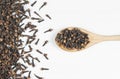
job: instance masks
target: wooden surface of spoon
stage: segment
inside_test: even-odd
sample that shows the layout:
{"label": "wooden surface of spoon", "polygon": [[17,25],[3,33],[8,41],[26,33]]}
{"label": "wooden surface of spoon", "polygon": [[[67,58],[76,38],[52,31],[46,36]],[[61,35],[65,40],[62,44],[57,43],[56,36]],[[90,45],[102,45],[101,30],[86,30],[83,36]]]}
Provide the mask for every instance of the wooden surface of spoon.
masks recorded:
{"label": "wooden surface of spoon", "polygon": [[[62,49],[66,51],[69,51],[70,52],[80,51],[80,50],[83,50],[91,46],[96,44],[100,42],[103,42],[103,41],[120,41],[120,35],[111,35],[111,36],[107,36],[107,35],[99,35],[99,34],[96,34],[81,28],[78,28],[78,27],[68,27],[67,29],[68,29],[70,30],[74,28],[77,28],[84,33],[88,34],[89,42],[84,48],[81,48],[81,49],[69,49],[64,47],[63,45],[61,45],[57,41],[55,41],[57,45]],[[59,32],[60,33],[62,30]],[[65,28],[66,29],[66,28]],[[64,30],[64,29],[63,30]]]}

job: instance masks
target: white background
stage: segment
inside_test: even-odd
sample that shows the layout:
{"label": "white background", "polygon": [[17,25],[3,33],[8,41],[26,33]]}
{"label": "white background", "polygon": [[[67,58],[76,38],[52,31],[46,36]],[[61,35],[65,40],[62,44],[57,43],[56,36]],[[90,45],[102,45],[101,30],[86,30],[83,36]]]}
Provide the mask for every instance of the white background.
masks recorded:
{"label": "white background", "polygon": [[[42,11],[49,14],[52,18],[50,22],[46,17],[47,21],[39,25],[39,28],[45,30],[50,27],[54,29],[53,33],[48,33],[41,36],[41,32],[37,34],[43,38],[40,38],[40,42],[41,41],[39,45],[41,45],[43,40],[49,39],[49,43],[44,48],[40,47],[41,50],[47,53],[50,60],[46,62],[46,60],[41,61],[45,61],[45,63],[43,63],[44,66],[50,68],[50,70],[48,71],[42,72],[42,76],[45,76],[44,79],[120,79],[120,41],[115,41],[103,42],[95,45],[85,50],[72,53],[61,50],[55,43],[54,40],[56,33],[60,31],[60,29],[71,26],[80,27],[92,32],[99,34],[106,35],[120,35],[120,1],[118,0],[45,0],[49,3],[48,4]],[[32,69],[39,75],[40,75],[39,70]],[[38,7],[34,8],[34,9],[38,8],[42,3],[41,1],[41,3],[37,3]],[[44,13],[42,14],[41,12],[42,16]]]}

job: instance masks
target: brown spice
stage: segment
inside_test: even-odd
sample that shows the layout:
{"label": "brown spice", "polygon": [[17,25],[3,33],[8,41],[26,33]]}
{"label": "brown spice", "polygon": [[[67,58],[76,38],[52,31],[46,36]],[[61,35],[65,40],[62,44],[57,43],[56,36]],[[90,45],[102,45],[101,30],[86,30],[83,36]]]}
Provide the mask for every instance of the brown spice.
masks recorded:
{"label": "brown spice", "polygon": [[72,49],[76,49],[79,50],[85,47],[89,42],[89,40],[88,35],[77,28],[69,29],[67,28],[63,30],[59,33],[57,35],[55,39],[55,40],[58,44],[59,46],[63,46],[64,48],[72,50]]}

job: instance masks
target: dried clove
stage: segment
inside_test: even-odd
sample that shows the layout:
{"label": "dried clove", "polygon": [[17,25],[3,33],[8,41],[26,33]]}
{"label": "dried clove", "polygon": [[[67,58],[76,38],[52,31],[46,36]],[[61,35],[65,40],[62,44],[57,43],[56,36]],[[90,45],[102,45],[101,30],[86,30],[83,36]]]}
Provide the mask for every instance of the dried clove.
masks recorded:
{"label": "dried clove", "polygon": [[37,42],[36,40],[35,45],[37,45],[39,41],[39,39],[37,39]]}
{"label": "dried clove", "polygon": [[43,32],[45,33],[53,31],[53,29],[49,28],[51,29],[49,29]]}
{"label": "dried clove", "polygon": [[43,54],[41,51],[37,49],[36,51],[41,54]]}
{"label": "dried clove", "polygon": [[38,1],[34,1],[31,5],[33,7],[36,3]]}
{"label": "dried clove", "polygon": [[34,74],[34,76],[38,79],[43,79],[43,77],[39,77],[38,75]]}
{"label": "dried clove", "polygon": [[41,70],[43,71],[44,70],[49,70],[49,68],[44,68],[42,66]]}
{"label": "dried clove", "polygon": [[42,3],[44,4],[39,8],[39,10],[48,4],[47,3],[47,2]]}
{"label": "dried clove", "polygon": [[48,40],[46,40],[42,46],[45,46],[48,42]]}
{"label": "dried clove", "polygon": [[44,53],[43,56],[48,60],[50,58],[48,58],[46,53]]}
{"label": "dried clove", "polygon": [[44,15],[51,20],[52,19],[48,14]]}

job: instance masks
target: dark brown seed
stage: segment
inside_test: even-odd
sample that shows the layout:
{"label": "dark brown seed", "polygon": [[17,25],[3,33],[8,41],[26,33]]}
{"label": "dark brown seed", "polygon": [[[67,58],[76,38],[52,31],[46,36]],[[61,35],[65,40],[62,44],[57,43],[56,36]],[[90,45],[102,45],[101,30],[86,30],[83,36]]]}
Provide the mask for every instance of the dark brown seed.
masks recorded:
{"label": "dark brown seed", "polygon": [[28,72],[30,71],[22,71],[21,74],[23,74]]}
{"label": "dark brown seed", "polygon": [[40,20],[40,18],[31,17],[32,20]]}
{"label": "dark brown seed", "polygon": [[28,13],[31,18],[31,13],[30,9],[28,9]]}
{"label": "dark brown seed", "polygon": [[29,40],[29,44],[31,44],[35,39],[36,38],[32,38],[30,42]]}
{"label": "dark brown seed", "polygon": [[40,17],[38,18],[42,18],[39,14],[39,12],[38,14],[35,10],[34,13],[38,16]]}
{"label": "dark brown seed", "polygon": [[26,46],[29,42],[29,37],[26,42]]}
{"label": "dark brown seed", "polygon": [[26,16],[19,21],[22,22],[24,20],[29,18],[30,17]]}
{"label": "dark brown seed", "polygon": [[26,63],[25,59],[22,57],[20,58],[22,59],[24,63]]}
{"label": "dark brown seed", "polygon": [[51,29],[49,29],[43,32],[45,33],[53,31],[53,29],[49,28]]}
{"label": "dark brown seed", "polygon": [[33,59],[35,58],[30,54],[27,55],[27,56],[32,58]]}
{"label": "dark brown seed", "polygon": [[34,74],[34,76],[38,79],[43,79],[43,77],[39,77],[38,75]]}
{"label": "dark brown seed", "polygon": [[36,57],[37,58],[33,58],[39,62],[41,61]]}
{"label": "dark brown seed", "polygon": [[32,48],[29,44],[29,49],[31,53],[32,49]]}
{"label": "dark brown seed", "polygon": [[50,19],[52,19],[48,14],[44,15]]}
{"label": "dark brown seed", "polygon": [[37,22],[40,23],[44,21],[44,19],[41,19]]}
{"label": "dark brown seed", "polygon": [[32,65],[29,60],[26,60],[26,61],[28,65]]}
{"label": "dark brown seed", "polygon": [[35,67],[34,60],[33,58],[32,61],[32,66]]}
{"label": "dark brown seed", "polygon": [[38,1],[34,1],[31,5],[33,7],[36,3]]}
{"label": "dark brown seed", "polygon": [[26,26],[25,27],[25,31],[27,28],[32,29],[33,29],[37,27],[36,25],[31,24],[31,22],[28,22]]}
{"label": "dark brown seed", "polygon": [[29,37],[29,35],[23,35],[22,33],[21,37]]}
{"label": "dark brown seed", "polygon": [[44,4],[39,8],[39,10],[48,4],[47,3],[47,2],[42,3]]}
{"label": "dark brown seed", "polygon": [[48,42],[48,40],[46,40],[42,46],[45,46]]}
{"label": "dark brown seed", "polygon": [[28,23],[27,24],[26,26],[25,24],[25,30],[31,26],[31,22],[30,22]]}
{"label": "dark brown seed", "polygon": [[48,60],[50,59],[46,56],[48,55],[44,53],[43,56]]}
{"label": "dark brown seed", "polygon": [[41,51],[37,49],[36,51],[41,54],[43,54]]}
{"label": "dark brown seed", "polygon": [[20,26],[20,27],[24,25],[24,24],[23,22]]}
{"label": "dark brown seed", "polygon": [[38,31],[38,30],[37,28],[33,34],[33,37]]}
{"label": "dark brown seed", "polygon": [[31,78],[31,71],[29,71],[28,78],[29,79]]}
{"label": "dark brown seed", "polygon": [[23,64],[20,65],[23,66],[26,70],[27,68],[28,67]]}
{"label": "dark brown seed", "polygon": [[49,68],[44,68],[42,66],[41,70],[43,71],[44,70],[49,70]]}
{"label": "dark brown seed", "polygon": [[15,74],[16,77],[21,77],[21,74]]}
{"label": "dark brown seed", "polygon": [[28,56],[24,57],[26,58],[26,61],[28,65],[33,65],[30,63],[30,59],[29,61]]}
{"label": "dark brown seed", "polygon": [[18,48],[18,50],[23,50],[24,48],[23,46],[22,48]]}
{"label": "dark brown seed", "polygon": [[39,38],[35,43],[35,45],[37,45],[39,41]]}
{"label": "dark brown seed", "polygon": [[31,29],[29,32],[35,31],[37,29]]}

